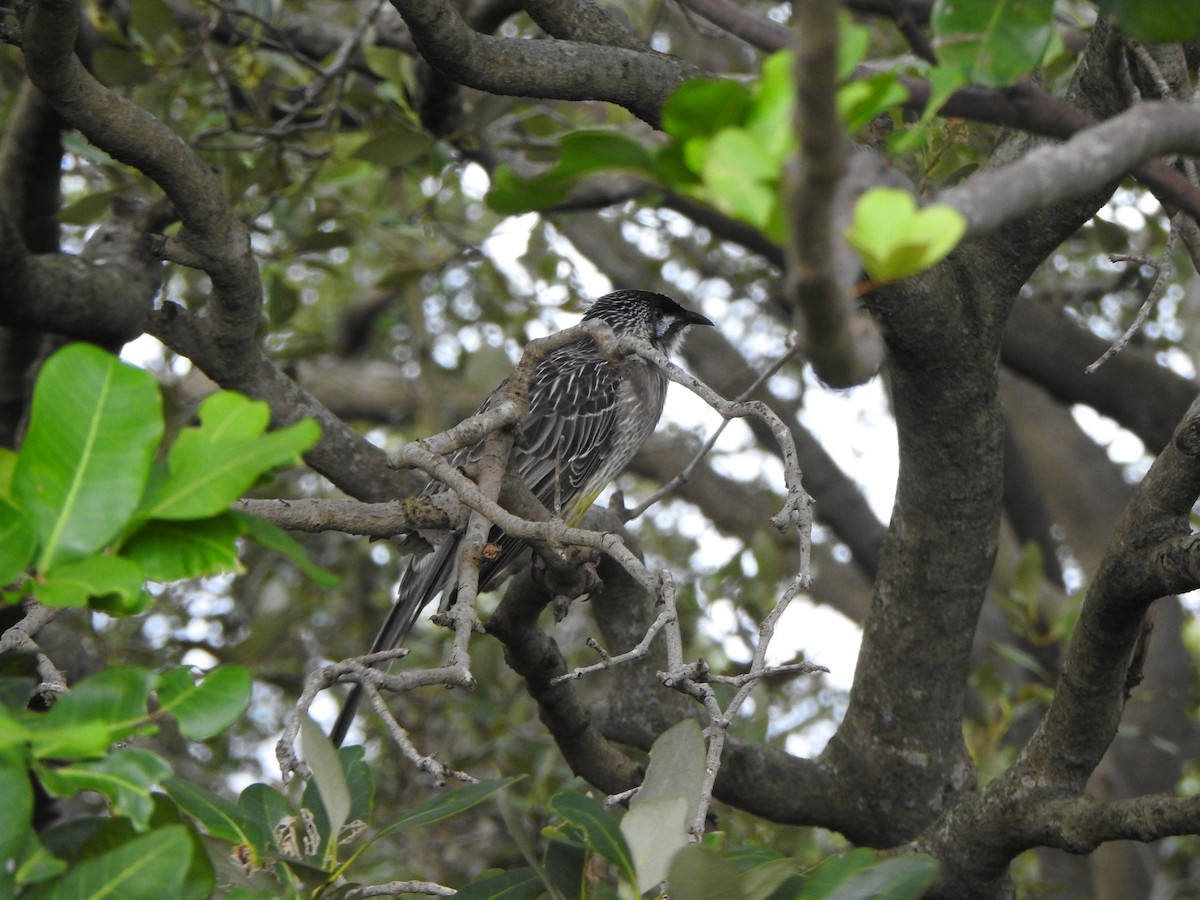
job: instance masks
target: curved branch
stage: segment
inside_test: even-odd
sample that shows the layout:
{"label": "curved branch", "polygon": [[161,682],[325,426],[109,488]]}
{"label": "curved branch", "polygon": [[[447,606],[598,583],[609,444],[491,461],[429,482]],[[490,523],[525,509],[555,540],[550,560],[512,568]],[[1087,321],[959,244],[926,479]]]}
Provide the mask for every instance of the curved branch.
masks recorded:
{"label": "curved branch", "polygon": [[445,76],[464,85],[495,94],[570,100],[602,100],[618,104],[652,125],[657,125],[664,101],[681,82],[699,73],[676,58],[656,53],[571,41],[538,41],[490,36],[472,30],[447,0],[392,0],[393,5],[405,20],[423,57]]}
{"label": "curved branch", "polygon": [[1080,196],[1115,181],[1139,167],[1145,161],[1167,153],[1200,153],[1200,111],[1191,105],[1172,102],[1152,102],[1139,105],[1077,134],[1062,144],[1038,147],[1014,163],[979,173],[961,185],[939,192],[936,201],[957,208],[968,220],[968,237],[984,235],[1034,210]]}
{"label": "curved branch", "polygon": [[78,0],[38,0],[25,19],[23,48],[27,74],[67,123],[81,131],[92,143],[153,179],[173,203],[184,226],[178,239],[186,257],[201,265],[213,282],[214,300],[207,312],[220,339],[213,344],[231,364],[245,359],[246,348],[253,345],[261,302],[261,284],[247,229],[231,214],[219,179],[183,139],[144,110],[101,85],[73,54],[80,13]]}

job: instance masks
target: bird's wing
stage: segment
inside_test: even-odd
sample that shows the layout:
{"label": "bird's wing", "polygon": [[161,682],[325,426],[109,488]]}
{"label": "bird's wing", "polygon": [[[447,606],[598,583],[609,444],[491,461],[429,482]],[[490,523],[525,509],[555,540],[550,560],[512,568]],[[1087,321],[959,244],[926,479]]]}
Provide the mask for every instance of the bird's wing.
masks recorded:
{"label": "bird's wing", "polygon": [[607,459],[618,422],[622,373],[600,354],[599,350],[590,341],[583,345],[573,345],[549,357],[536,372],[530,393],[530,407],[514,446],[513,468],[524,480],[530,491],[552,512],[570,521],[583,511],[576,507],[583,499],[590,503],[595,497],[582,497]]}
{"label": "bird's wing", "polygon": [[[591,341],[562,348],[541,363],[531,384],[529,409],[514,443],[510,469],[524,480],[529,490],[550,512],[573,524],[591,503],[602,486],[591,483],[607,459],[607,450],[617,426],[621,372],[603,357]],[[480,589],[485,589],[500,576],[525,546],[523,541],[507,536],[494,527],[489,539],[500,551],[480,567]]]}

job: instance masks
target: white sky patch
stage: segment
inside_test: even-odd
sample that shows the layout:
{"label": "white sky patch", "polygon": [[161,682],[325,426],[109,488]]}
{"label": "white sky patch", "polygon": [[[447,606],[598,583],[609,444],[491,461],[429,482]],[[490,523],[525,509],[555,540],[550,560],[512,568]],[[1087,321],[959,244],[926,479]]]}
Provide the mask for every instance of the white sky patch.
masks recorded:
{"label": "white sky patch", "polygon": [[807,386],[801,420],[817,437],[842,470],[860,485],[873,511],[884,522],[889,520],[894,499],[898,468],[898,447],[895,427],[881,379],[877,378],[859,387],[844,391],[830,391],[816,384],[810,373],[806,372]]}

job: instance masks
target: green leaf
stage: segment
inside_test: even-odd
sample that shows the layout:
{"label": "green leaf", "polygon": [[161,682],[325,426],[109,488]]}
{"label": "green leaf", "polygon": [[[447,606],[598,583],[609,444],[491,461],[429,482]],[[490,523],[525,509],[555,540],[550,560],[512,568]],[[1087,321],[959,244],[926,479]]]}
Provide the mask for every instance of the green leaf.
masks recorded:
{"label": "green leaf", "polygon": [[222,513],[265,473],[279,466],[296,462],[300,453],[314,446],[320,437],[320,429],[313,420],[307,419],[266,434],[270,411],[267,405],[228,391],[219,391],[205,399],[198,411],[201,426],[182,430],[168,456],[169,475],[156,474],[146,502],[137,512],[143,519],[204,519]]}
{"label": "green leaf", "polygon": [[342,868],[348,866],[373,843],[388,834],[438,822],[463,812],[486,800],[499,791],[525,776],[508,778],[476,783],[451,790],[436,796],[374,834],[371,839],[358,848]]}
{"label": "green leaf", "polygon": [[752,95],[748,87],[738,82],[729,80],[694,79],[683,83],[667,99],[662,112],[662,126],[665,133],[680,141],[696,137],[712,136],[725,128],[743,125],[751,107]]}
{"label": "green leaf", "polygon": [[[273,787],[262,783],[253,783],[243,790],[237,801],[237,806],[255,826],[253,833],[257,835],[274,835],[276,828],[287,821],[295,818],[297,814],[295,809],[285,796]],[[265,855],[270,851],[266,844],[253,848],[260,854]],[[289,849],[277,845],[280,851],[290,853]]]}
{"label": "green leaf", "polygon": [[792,121],[795,104],[794,54],[789,51],[781,51],[770,56],[763,62],[761,75],[745,124],[745,130],[754,137],[760,154],[772,180],[778,180],[780,168],[788,157],[796,151],[796,139]]}
{"label": "green leaf", "polygon": [[847,83],[837,91],[836,103],[839,117],[849,133],[854,133],[884,111],[902,104],[909,96],[908,90],[897,81],[894,73],[881,73],[868,78]]}
{"label": "green leaf", "polygon": [[436,143],[435,139],[428,133],[399,120],[393,120],[379,128],[370,136],[351,154],[352,158],[391,168],[400,168],[411,164],[427,154]]}
{"label": "green leaf", "polygon": [[933,858],[925,855],[912,855],[879,861],[852,873],[833,890],[820,896],[825,900],[875,900],[880,897],[889,900],[917,900],[932,883],[938,873],[938,864]]}
{"label": "green leaf", "polygon": [[637,884],[637,876],[631,850],[615,818],[599,801],[578,793],[562,793],[551,797],[550,806],[557,814],[582,831],[590,848],[615,865],[625,880],[632,884]]}
{"label": "green leaf", "polygon": [[147,604],[143,598],[144,573],[135,562],[118,556],[97,555],[55,566],[46,573],[43,579],[33,584],[33,591],[38,600],[47,606],[62,607],[76,607],[85,605],[93,598],[108,611],[131,613],[140,612]]}
{"label": "green leaf", "polygon": [[250,702],[251,690],[251,679],[248,669],[239,665],[225,665],[208,672],[198,684],[193,682],[191,670],[181,665],[160,675],[157,693],[161,709],[172,714],[177,720],[181,733],[191,741],[204,741],[222,732],[229,727],[244,713]]}
{"label": "green leaf", "polygon": [[689,843],[688,827],[697,810],[705,772],[705,745],[697,722],[689,717],[674,725],[656,739],[650,752],[650,761],[642,786],[631,802],[629,810],[621,822],[620,829],[633,853],[638,892],[645,892],[667,878],[668,869],[675,854]]}
{"label": "green leaf", "polygon": [[30,898],[78,898],[119,897],[123,900],[159,900],[180,895],[191,862],[192,846],[186,830],[182,825],[170,825],[137,838],[99,856],[82,861],[71,868],[64,876],[29,893]]}
{"label": "green leaf", "polygon": [[838,27],[839,39],[837,69],[837,78],[839,82],[844,81],[850,77],[856,68],[865,58],[869,49],[870,39],[870,31],[864,26],[859,26],[845,10],[840,10],[838,14]]}
{"label": "green leaf", "polygon": [[99,760],[56,766],[42,766],[38,768],[39,781],[51,795],[62,798],[73,796],[83,790],[95,791],[108,799],[115,814],[126,816],[138,831],[146,831],[153,808],[152,788],[172,774],[170,765],[159,756],[146,750],[128,747],[115,750]]}
{"label": "green leaf", "polygon": [[745,897],[742,884],[743,878],[717,850],[707,846],[697,844],[683,847],[670,859],[668,876],[671,896],[685,897],[691,900],[740,900]]}
{"label": "green leaf", "polygon": [[155,519],[146,522],[121,543],[120,554],[138,563],[147,578],[161,583],[204,576],[226,571],[239,571],[236,539],[243,533],[245,518],[229,510],[208,518],[178,521]]}
{"label": "green leaf", "polygon": [[304,758],[310,769],[321,799],[328,825],[328,847],[335,847],[338,835],[348,820],[351,804],[351,799],[340,760],[336,750],[321,728],[304,712],[300,717],[300,740]]}
{"label": "green leaf", "polygon": [[533,900],[544,895],[545,887],[537,872],[530,868],[525,867],[497,873],[488,872],[454,894],[456,900]]}
{"label": "green leaf", "polygon": [[[101,726],[106,730],[109,743],[123,740],[144,729],[147,718],[147,702],[149,693],[157,678],[145,669],[134,667],[113,667],[87,677],[76,684],[44,715],[31,716],[26,720],[30,729],[37,737],[76,728]],[[85,729],[80,735],[88,737]]]}
{"label": "green leaf", "polygon": [[33,792],[29,774],[23,762],[16,753],[2,753],[0,757],[0,795],[5,801],[4,815],[0,815],[0,873],[0,896],[14,897],[16,883],[28,880],[27,863],[45,853],[29,823],[33,808]]}
{"label": "green leaf", "polygon": [[0,496],[0,586],[14,581],[23,573],[33,560],[37,547],[37,535],[32,522],[22,511]]}
{"label": "green leaf", "polygon": [[318,585],[325,588],[332,588],[341,584],[341,578],[335,573],[318,565],[310,560],[304,547],[289,534],[266,520],[239,512],[234,512],[243,524],[249,537],[268,549],[289,560]]}
{"label": "green leaf", "polygon": [[530,179],[519,178],[510,168],[500,167],[495,174],[492,187],[487,196],[487,204],[499,213],[514,214],[548,208],[562,202],[572,188],[588,176],[600,171],[619,171],[657,180],[654,159],[648,150],[640,143],[616,132],[596,130],[570,132],[562,138],[560,159],[549,171]]}
{"label": "green leaf", "polygon": [[959,70],[967,80],[990,87],[1008,86],[1038,66],[1049,43],[1052,32],[1054,0],[975,0],[969,3],[958,0],[936,0],[931,21],[935,36],[935,44],[940,66]]}
{"label": "green leaf", "polygon": [[846,240],[860,253],[865,270],[877,282],[896,281],[931,267],[945,257],[958,243],[966,231],[966,220],[956,209],[942,205],[931,205],[917,210],[915,200],[905,190],[886,188],[872,188],[863,194],[856,205],[851,226],[845,231]]}
{"label": "green leaf", "polygon": [[1154,3],[1147,3],[1142,0],[1095,0],[1096,7],[1116,20],[1122,29],[1138,40],[1150,43],[1169,43],[1193,41],[1200,37],[1200,2],[1196,0],[1160,0]]}
{"label": "green leaf", "polygon": [[215,896],[216,876],[213,864],[205,848],[204,838],[173,802],[164,794],[157,792],[154,796],[154,811],[151,818],[151,827],[157,830],[169,825],[182,825],[186,830],[192,849],[192,859],[179,900],[208,900]]}
{"label": "green leaf", "polygon": [[257,866],[259,857],[255,849],[266,845],[269,835],[253,817],[233,803],[195,784],[175,776],[164,781],[163,786],[167,794],[180,810],[197,821],[210,835],[239,847],[244,847],[251,851],[253,864]]}
{"label": "green leaf", "polygon": [[44,365],[35,386],[29,429],[22,447],[13,480],[13,498],[33,522],[42,546],[37,566],[43,573],[56,565],[84,557],[101,548],[119,533],[138,504],[146,485],[154,453],[163,432],[160,394],[152,376],[89,344],[76,343],[59,350]]}
{"label": "green leaf", "polygon": [[115,191],[91,191],[70,203],[58,212],[57,217],[60,224],[78,225],[82,226],[96,223],[107,214]]}
{"label": "green leaf", "polygon": [[704,145],[690,145],[685,150],[685,157],[698,156],[691,152],[693,146],[704,155],[700,168],[703,180],[709,192],[710,202],[724,213],[761,229],[766,227],[777,202],[777,189],[773,182],[778,176],[778,169],[774,167],[755,137],[745,130],[730,128],[721,132]]}
{"label": "green leaf", "polygon": [[[799,867],[795,860],[787,859],[777,859],[746,870],[742,876],[742,888],[746,900],[767,900],[787,882],[792,878],[797,886],[801,882],[798,875]],[[791,889],[783,896],[795,896],[797,890]]]}

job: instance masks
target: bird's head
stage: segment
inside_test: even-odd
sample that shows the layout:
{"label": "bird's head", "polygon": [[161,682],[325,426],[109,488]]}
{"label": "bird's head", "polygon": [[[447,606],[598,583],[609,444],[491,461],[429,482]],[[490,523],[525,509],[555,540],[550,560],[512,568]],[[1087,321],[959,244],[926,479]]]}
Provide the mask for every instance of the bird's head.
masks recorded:
{"label": "bird's head", "polygon": [[598,298],[587,309],[583,319],[601,319],[609,324],[619,336],[629,336],[646,340],[665,354],[669,355],[680,347],[687,329],[692,325],[714,325],[707,317],[683,307],[666,295],[645,290],[618,290]]}

